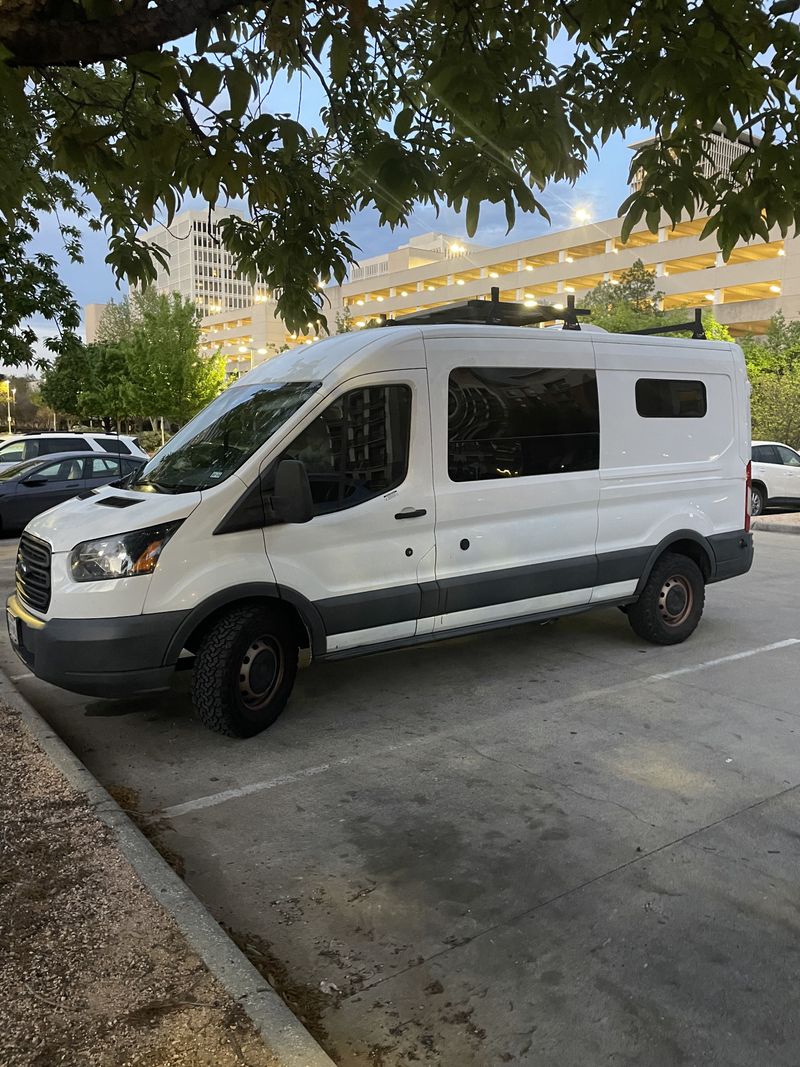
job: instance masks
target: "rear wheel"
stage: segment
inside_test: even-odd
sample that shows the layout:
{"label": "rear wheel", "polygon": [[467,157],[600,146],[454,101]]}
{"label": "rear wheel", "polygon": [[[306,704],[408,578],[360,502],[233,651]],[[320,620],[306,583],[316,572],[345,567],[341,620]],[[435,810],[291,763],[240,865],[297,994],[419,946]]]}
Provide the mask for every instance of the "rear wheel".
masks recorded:
{"label": "rear wheel", "polygon": [[192,700],[197,716],[204,725],[227,736],[248,737],[255,735],[273,723],[286,705],[296,677],[298,658],[298,644],[293,631],[279,611],[263,605],[243,605],[232,609],[218,619],[201,641],[196,654],[192,683]]}
{"label": "rear wheel", "polygon": [[763,513],[767,505],[767,496],[765,491],[760,485],[751,485],[751,516],[757,516]]}
{"label": "rear wheel", "polygon": [[637,602],[629,606],[628,617],[631,627],[637,635],[655,644],[668,645],[682,642],[696,629],[703,612],[705,589],[703,575],[696,563],[687,557],[676,553],[666,553],[656,563]]}

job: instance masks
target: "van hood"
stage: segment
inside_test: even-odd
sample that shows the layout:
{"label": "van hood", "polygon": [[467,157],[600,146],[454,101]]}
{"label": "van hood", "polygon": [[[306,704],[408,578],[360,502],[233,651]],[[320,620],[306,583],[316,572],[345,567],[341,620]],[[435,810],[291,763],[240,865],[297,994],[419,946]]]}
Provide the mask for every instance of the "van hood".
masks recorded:
{"label": "van hood", "polygon": [[82,497],[76,497],[64,502],[34,518],[26,528],[27,532],[49,543],[54,553],[70,551],[81,542],[115,535],[185,518],[191,514],[203,498],[200,491],[178,495],[135,492],[105,486]]}

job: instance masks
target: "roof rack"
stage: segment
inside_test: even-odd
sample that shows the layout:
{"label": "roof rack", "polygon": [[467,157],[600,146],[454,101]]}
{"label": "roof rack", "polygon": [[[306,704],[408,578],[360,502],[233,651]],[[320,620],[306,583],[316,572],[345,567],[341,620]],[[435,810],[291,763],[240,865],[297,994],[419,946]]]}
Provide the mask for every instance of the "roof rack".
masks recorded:
{"label": "roof rack", "polygon": [[564,330],[580,330],[578,316],[586,316],[590,314],[588,310],[576,308],[574,295],[568,295],[566,307],[557,308],[552,305],[542,304],[529,308],[519,302],[499,301],[499,287],[491,287],[491,300],[475,299],[451,303],[425,311],[415,312],[393,319],[383,318],[382,326],[452,324],[471,324],[529,326],[552,321],[562,321]]}
{"label": "roof rack", "polygon": [[631,334],[638,335],[654,335],[681,332],[692,332],[692,339],[699,340],[699,339],[706,340],[707,336],[702,321],[702,308],[694,308],[694,320],[687,323],[659,326],[630,331]]}

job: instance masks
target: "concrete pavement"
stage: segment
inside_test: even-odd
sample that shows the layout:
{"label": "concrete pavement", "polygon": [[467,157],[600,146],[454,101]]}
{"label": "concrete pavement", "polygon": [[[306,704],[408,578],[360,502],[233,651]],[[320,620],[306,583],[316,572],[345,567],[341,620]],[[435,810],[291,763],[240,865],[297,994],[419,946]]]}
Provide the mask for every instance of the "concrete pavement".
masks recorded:
{"label": "concrete pavement", "polygon": [[[68,695],[30,678],[3,642],[0,664],[104,784],[136,790],[140,809],[159,812],[171,829],[164,838],[185,860],[187,881],[215,915],[284,967],[312,1012],[314,1032],[340,1065],[436,1063],[448,1067],[511,1063],[565,1067],[599,1063],[795,1065],[800,1059],[800,1020],[795,1009],[800,956],[797,901],[800,709],[799,541],[759,531],[752,574],[708,589],[706,616],[690,642],[667,650],[638,642],[616,608],[362,660],[323,664],[302,673],[287,712],[270,731],[247,743],[207,734],[190,716],[185,676],[159,697],[110,703]],[[14,545],[0,547],[0,582],[9,587]]]}

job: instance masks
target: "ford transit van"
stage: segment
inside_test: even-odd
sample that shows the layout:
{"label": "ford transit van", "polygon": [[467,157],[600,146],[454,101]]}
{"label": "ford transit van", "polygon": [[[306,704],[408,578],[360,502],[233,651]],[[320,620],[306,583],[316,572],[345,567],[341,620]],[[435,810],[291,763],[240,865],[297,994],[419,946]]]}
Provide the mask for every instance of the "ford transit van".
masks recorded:
{"label": "ford transit van", "polygon": [[7,604],[9,635],[18,654],[38,677],[75,692],[109,697],[166,687],[178,664],[192,666],[193,705],[204,724],[227,735],[252,736],[274,721],[290,697],[302,649],[311,660],[353,656],[611,605],[622,606],[636,635],[659,645],[684,641],[702,616],[706,586],[746,572],[751,567],[749,386],[741,350],[733,343],[581,330],[451,322],[443,315],[386,328],[361,330],[287,352],[257,367],[221,394],[122,487],[97,488],[32,520],[20,540],[15,593]]}

